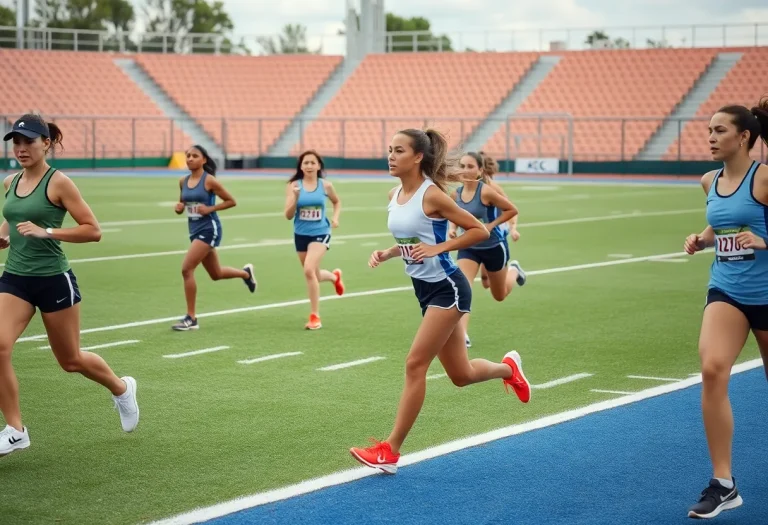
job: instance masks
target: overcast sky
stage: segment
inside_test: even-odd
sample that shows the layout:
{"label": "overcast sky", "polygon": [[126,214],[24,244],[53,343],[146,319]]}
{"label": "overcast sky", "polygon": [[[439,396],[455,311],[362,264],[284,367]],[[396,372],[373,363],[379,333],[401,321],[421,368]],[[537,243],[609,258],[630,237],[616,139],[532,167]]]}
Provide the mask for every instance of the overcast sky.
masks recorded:
{"label": "overcast sky", "polygon": [[[660,26],[664,24],[706,24],[711,25],[764,23],[759,29],[759,44],[768,46],[768,1],[762,0],[467,0],[385,0],[386,11],[405,17],[422,16],[430,20],[436,32],[448,34],[459,49],[470,45],[473,49],[520,50],[537,48],[540,37],[545,48],[550,40],[567,40],[567,33],[548,31],[541,35],[535,30],[541,28],[593,28],[617,26]],[[325,52],[343,53],[343,39],[333,36],[342,28],[346,4],[359,5],[359,0],[222,0],[235,23],[235,32],[242,35],[276,34],[285,23],[303,23],[316,44],[322,35]],[[752,45],[754,41],[754,27],[728,29],[726,36],[728,44]],[[722,28],[698,28],[695,37],[698,44],[722,45]],[[693,35],[690,30],[669,29],[665,35],[671,45],[680,46],[684,37],[689,44]],[[638,46],[648,38],[661,39],[661,31],[638,30],[634,36]],[[586,32],[573,31],[570,36],[569,47],[575,48],[583,42]],[[616,31],[609,32],[611,36],[623,36],[631,41],[632,33]],[[16,0],[0,0],[6,6]],[[138,7],[145,0],[132,0]]]}

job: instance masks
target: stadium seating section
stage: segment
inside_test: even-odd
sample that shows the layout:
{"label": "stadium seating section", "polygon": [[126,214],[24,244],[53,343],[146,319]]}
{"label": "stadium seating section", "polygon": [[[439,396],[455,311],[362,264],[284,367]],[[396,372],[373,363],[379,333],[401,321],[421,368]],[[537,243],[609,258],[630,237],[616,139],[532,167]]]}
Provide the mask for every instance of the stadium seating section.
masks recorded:
{"label": "stadium seating section", "polygon": [[56,153],[61,156],[84,158],[129,157],[134,150],[136,157],[170,156],[174,150],[180,150],[191,141],[181,130],[173,126],[151,99],[116,66],[110,54],[101,53],[19,50],[0,50],[0,73],[5,89],[0,102],[0,115],[12,120],[29,111],[39,112],[44,116],[52,119],[62,128],[64,149]]}
{"label": "stadium seating section", "polygon": [[[635,158],[716,57],[720,49],[649,49],[557,52],[561,60],[520,106],[517,113],[547,115],[540,118],[510,118],[508,125],[502,121],[483,149],[499,157],[564,156],[569,113],[573,118],[574,160],[614,160]],[[390,136],[399,128],[432,125],[447,132],[454,147],[464,141],[525,76],[541,53],[399,53],[367,56],[322,111],[319,118],[305,127],[302,139],[291,151],[312,147],[332,156],[377,157],[384,155]],[[133,81],[113,61],[126,55],[89,52],[0,50],[0,75],[8,88],[0,101],[0,114],[11,120],[30,110],[54,117],[66,133],[62,155],[73,157],[167,156],[192,142],[184,129],[177,128]],[[342,56],[295,55],[266,57],[140,54],[131,56],[230,156],[267,154],[292,120],[342,64]],[[707,159],[706,118],[726,103],[753,105],[768,89],[768,47],[737,49],[745,54],[696,113],[703,120],[683,126],[681,141],[671,145],[663,158]]]}

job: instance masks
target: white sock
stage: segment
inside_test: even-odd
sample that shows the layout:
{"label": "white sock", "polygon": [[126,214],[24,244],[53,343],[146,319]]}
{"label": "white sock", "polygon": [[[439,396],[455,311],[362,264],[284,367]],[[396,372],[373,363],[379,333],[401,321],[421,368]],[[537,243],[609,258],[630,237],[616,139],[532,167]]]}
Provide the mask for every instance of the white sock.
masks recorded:
{"label": "white sock", "polygon": [[728,489],[732,489],[734,488],[734,484],[732,480],[730,479],[716,478],[719,483],[725,488]]}

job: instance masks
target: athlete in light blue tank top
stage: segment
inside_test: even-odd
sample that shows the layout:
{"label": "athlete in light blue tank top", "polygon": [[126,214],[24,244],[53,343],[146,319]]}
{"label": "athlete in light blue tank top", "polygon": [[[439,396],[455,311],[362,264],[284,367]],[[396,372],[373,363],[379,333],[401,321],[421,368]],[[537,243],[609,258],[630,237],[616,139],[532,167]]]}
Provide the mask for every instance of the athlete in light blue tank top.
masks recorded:
{"label": "athlete in light blue tank top", "polygon": [[742,247],[736,236],[741,232],[750,231],[760,238],[768,240],[768,208],[754,199],[753,190],[755,173],[760,165],[755,160],[736,191],[729,195],[722,195],[718,190],[718,182],[722,175],[722,169],[718,171],[713,180],[707,198],[707,222],[713,228],[715,235],[715,257],[711,267],[709,287],[719,290],[740,303],[747,305],[768,305],[768,251]]}
{"label": "athlete in light blue tank top", "polygon": [[[286,190],[285,217],[293,222],[295,248],[304,270],[304,277],[307,282],[311,310],[309,320],[305,327],[308,331],[323,328],[319,313],[320,282],[332,282],[338,295],[343,295],[345,289],[342,279],[342,271],[338,268],[332,271],[321,269],[320,264],[326,252],[330,249],[331,229],[338,227],[341,202],[332,184],[323,178],[323,161],[317,152],[310,150],[299,155],[296,172],[288,182]],[[329,221],[326,211],[326,200],[330,200],[333,206],[333,215]]]}
{"label": "athlete in light blue tank top", "polygon": [[326,201],[328,197],[323,181],[318,179],[315,187],[312,191],[308,191],[305,186],[303,180],[296,181],[299,188],[299,192],[296,204],[296,209],[294,217],[294,233],[298,235],[311,236],[324,236],[330,234],[331,226],[330,222],[326,215]]}
{"label": "athlete in light blue tank top", "polygon": [[[706,194],[706,216],[708,225],[702,232],[689,235],[684,242],[685,253],[692,254],[713,246],[715,254],[710,269],[708,288],[698,343],[702,382],[701,410],[712,467],[712,476],[697,502],[688,509],[688,517],[708,519],[743,503],[732,472],[732,459],[733,416],[729,399],[729,386],[732,370],[751,332],[765,358],[768,347],[768,167],[753,160],[749,154],[760,138],[768,145],[768,97],[752,108],[732,104],[721,108],[710,118],[708,142],[712,159],[723,163],[723,168],[706,174],[701,179],[702,188]],[[752,417],[765,417],[760,413],[754,413]],[[768,376],[768,360],[764,370]]]}
{"label": "athlete in light blue tank top", "polygon": [[[241,269],[220,266],[218,257],[215,250],[220,245],[222,237],[222,228],[217,211],[233,208],[237,204],[232,196],[215,177],[216,165],[202,146],[194,145],[186,152],[186,162],[191,173],[179,180],[180,192],[179,201],[174,208],[177,214],[187,213],[188,221],[188,228],[191,245],[183,262],[182,269],[187,307],[187,314],[171,328],[176,331],[184,331],[195,330],[199,328],[195,310],[197,289],[194,275],[196,267],[202,263],[212,280],[241,278],[251,293],[255,292],[257,285],[252,264],[247,264]],[[222,203],[216,204],[216,196],[221,199]]]}

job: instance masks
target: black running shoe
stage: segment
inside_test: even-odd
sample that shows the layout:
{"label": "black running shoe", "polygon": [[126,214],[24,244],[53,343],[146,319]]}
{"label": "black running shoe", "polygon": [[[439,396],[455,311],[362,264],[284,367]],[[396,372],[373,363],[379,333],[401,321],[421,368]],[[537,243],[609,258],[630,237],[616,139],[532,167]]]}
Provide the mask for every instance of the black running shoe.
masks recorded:
{"label": "black running shoe", "polygon": [[688,517],[700,519],[708,519],[713,518],[720,514],[722,511],[736,508],[742,505],[743,501],[737,489],[733,478],[734,488],[730,489],[723,487],[717,479],[711,479],[708,486],[701,494],[702,496],[698,503],[689,508]]}
{"label": "black running shoe", "polygon": [[249,264],[245,265],[243,269],[248,273],[249,277],[246,279],[244,281],[250,292],[253,293],[256,291],[257,286],[257,282],[254,275],[253,265],[249,263]]}
{"label": "black running shoe", "polygon": [[196,319],[192,319],[189,315],[186,315],[181,321],[171,327],[175,331],[187,331],[200,329],[198,323]]}

